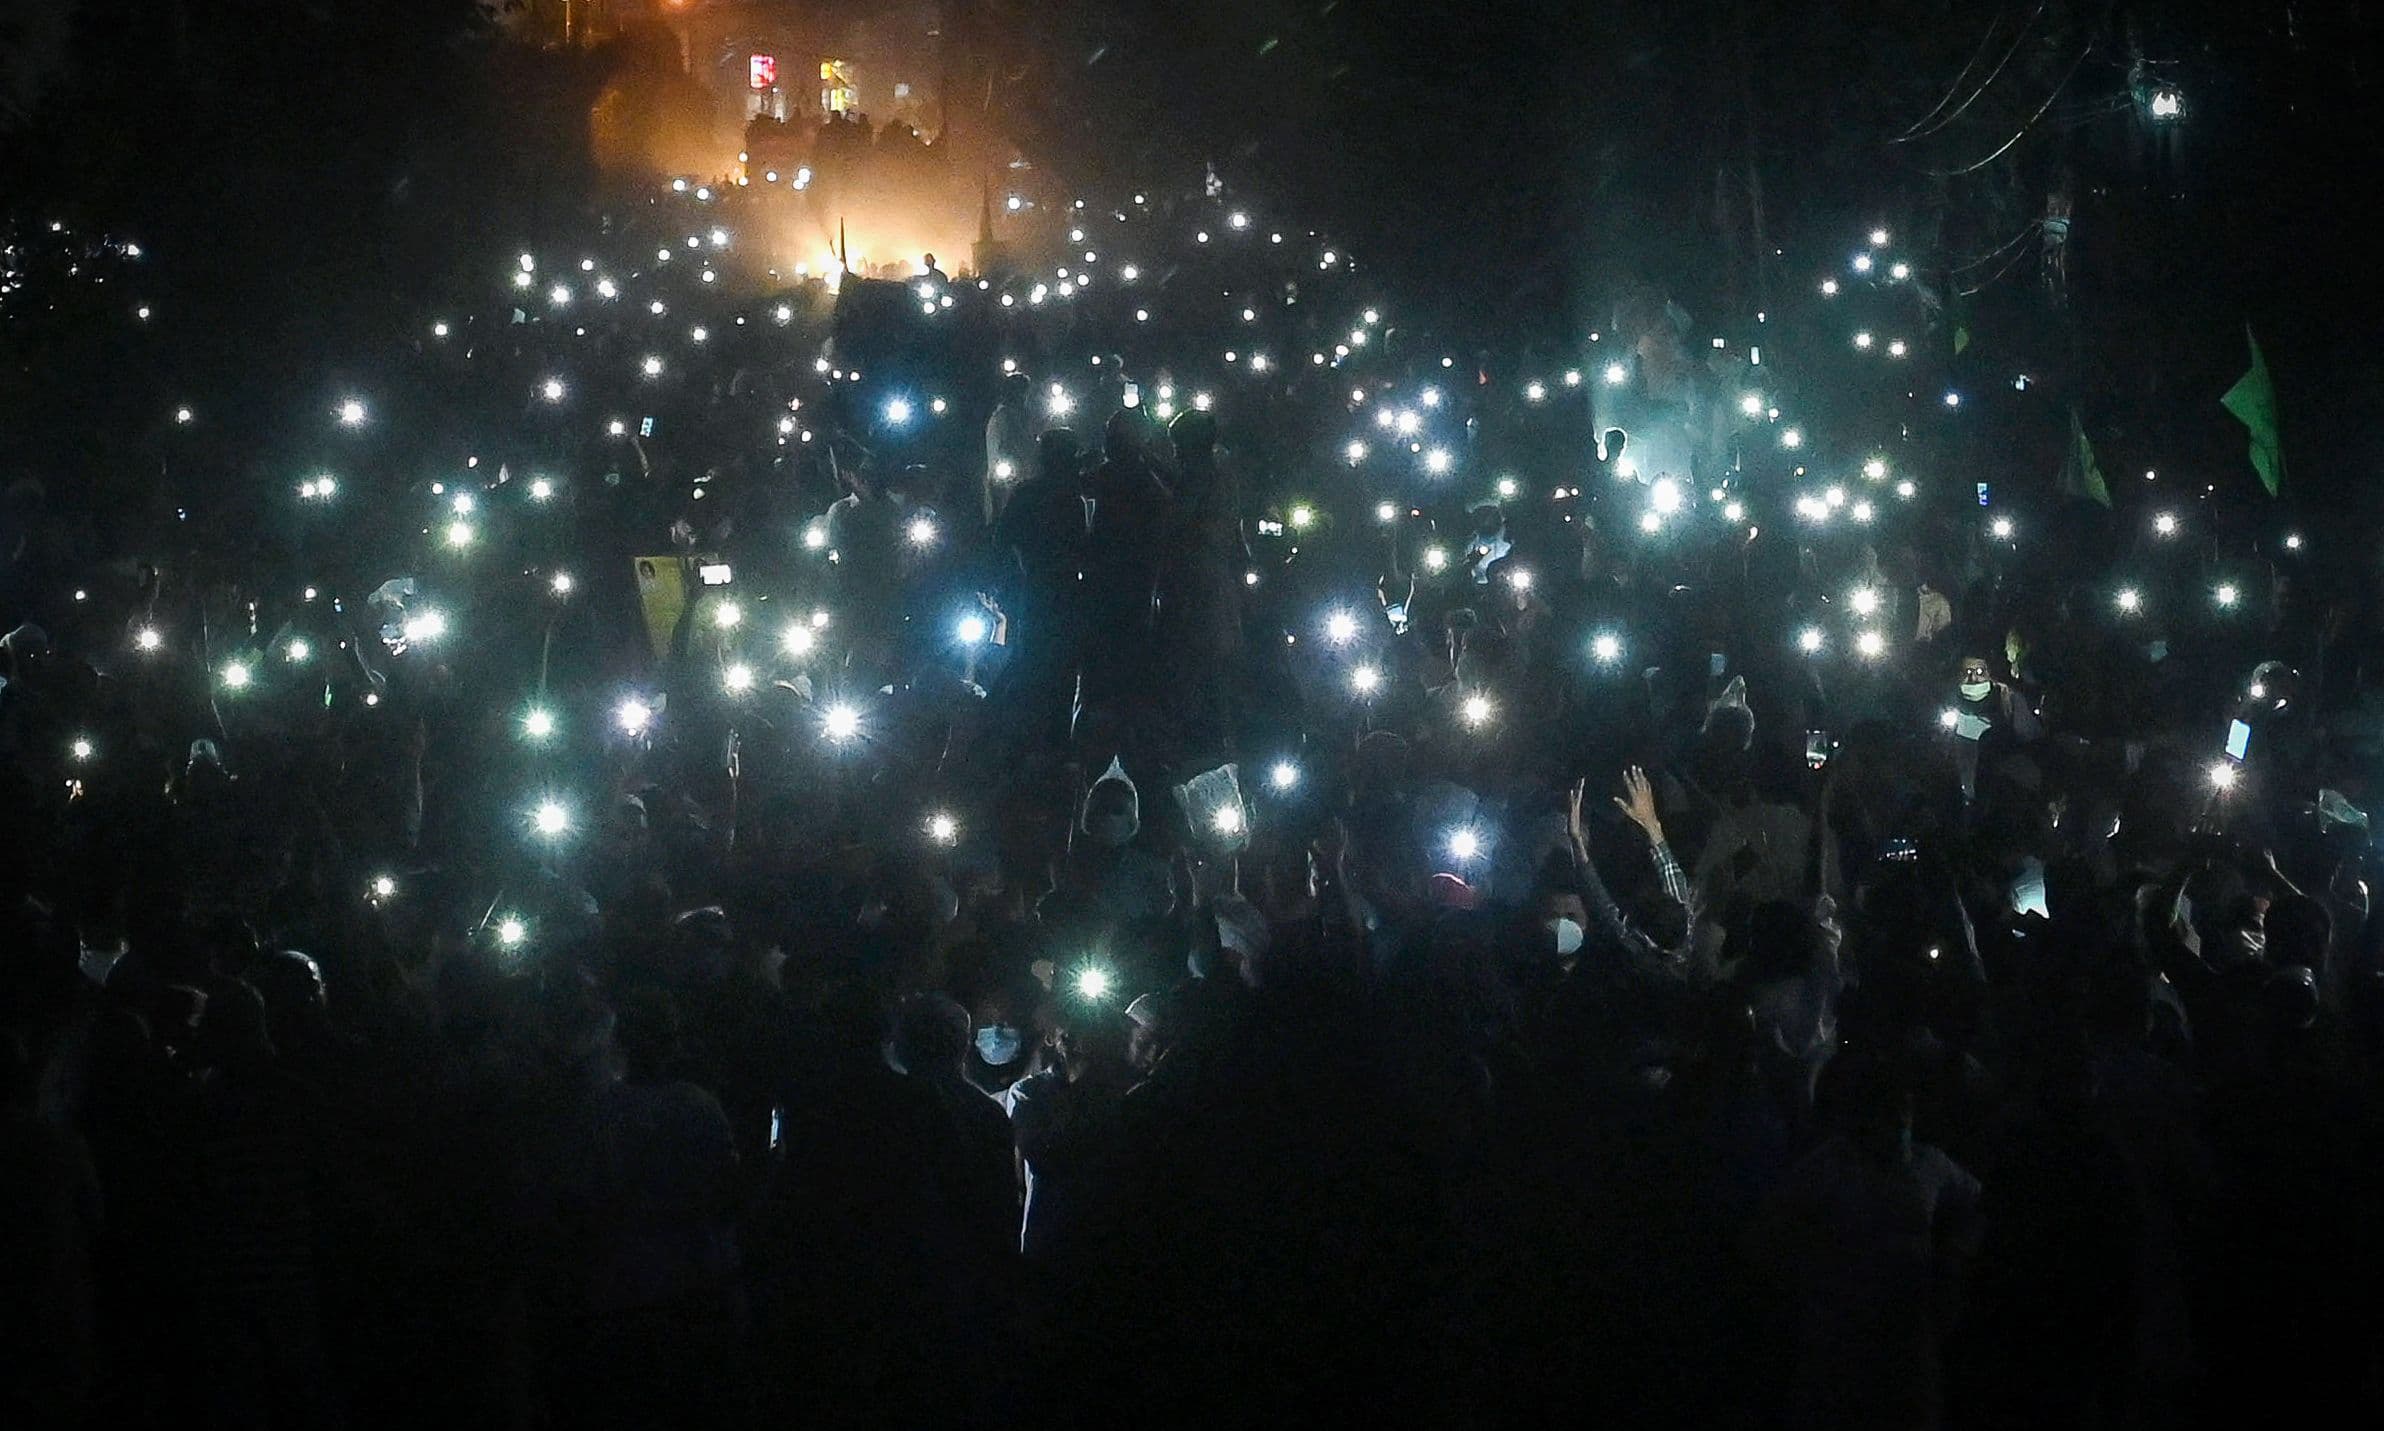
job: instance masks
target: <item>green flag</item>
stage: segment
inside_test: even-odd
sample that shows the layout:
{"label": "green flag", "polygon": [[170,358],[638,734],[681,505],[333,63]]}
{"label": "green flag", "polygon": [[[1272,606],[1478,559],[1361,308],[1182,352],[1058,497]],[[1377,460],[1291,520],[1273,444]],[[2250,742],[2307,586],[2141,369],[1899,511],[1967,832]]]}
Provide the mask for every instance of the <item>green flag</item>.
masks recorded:
{"label": "green flag", "polygon": [[2082,426],[2077,410],[2073,407],[2071,412],[2072,448],[2069,462],[2065,464],[2064,482],[2065,496],[2089,498],[2109,509],[2113,503],[2106,481],[2099,469],[2094,452]]}
{"label": "green flag", "polygon": [[2249,370],[2221,399],[2222,405],[2248,428],[2250,459],[2270,497],[2278,496],[2285,473],[2279,430],[2275,390],[2261,350],[2247,323],[2246,334],[2250,352]]}

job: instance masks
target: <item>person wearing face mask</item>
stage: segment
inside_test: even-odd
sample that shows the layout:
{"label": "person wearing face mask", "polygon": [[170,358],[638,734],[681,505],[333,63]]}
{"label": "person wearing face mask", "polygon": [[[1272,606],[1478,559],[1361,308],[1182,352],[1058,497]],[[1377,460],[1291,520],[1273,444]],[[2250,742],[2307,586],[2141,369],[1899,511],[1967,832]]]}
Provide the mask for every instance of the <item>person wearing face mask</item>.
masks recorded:
{"label": "person wearing face mask", "polygon": [[1972,654],[1963,656],[1958,671],[1954,701],[1940,712],[1940,728],[1950,740],[1965,800],[1975,798],[1977,774],[1982,751],[1991,744],[2000,747],[2035,741],[2042,733],[2041,721],[2028,701],[2007,684],[1993,678],[1986,656]]}
{"label": "person wearing face mask", "polygon": [[966,1062],[966,1077],[977,1089],[998,1098],[1036,1069],[1040,1041],[1036,1020],[1040,989],[1029,974],[992,981],[967,997],[973,1032]]}

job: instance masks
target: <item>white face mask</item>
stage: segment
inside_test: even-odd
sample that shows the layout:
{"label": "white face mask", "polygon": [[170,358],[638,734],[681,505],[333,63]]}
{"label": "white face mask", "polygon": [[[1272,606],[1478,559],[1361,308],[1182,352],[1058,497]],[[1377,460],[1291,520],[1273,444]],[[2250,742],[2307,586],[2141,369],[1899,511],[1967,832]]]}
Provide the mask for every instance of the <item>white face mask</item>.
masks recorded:
{"label": "white face mask", "polygon": [[1584,940],[1584,929],[1580,923],[1568,917],[1559,917],[1548,922],[1548,928],[1554,936],[1556,951],[1560,956],[1571,956],[1579,950]]}
{"label": "white face mask", "polygon": [[1959,692],[1964,699],[1974,701],[1983,699],[1992,691],[1992,683],[1984,680],[1964,681],[1959,684]]}

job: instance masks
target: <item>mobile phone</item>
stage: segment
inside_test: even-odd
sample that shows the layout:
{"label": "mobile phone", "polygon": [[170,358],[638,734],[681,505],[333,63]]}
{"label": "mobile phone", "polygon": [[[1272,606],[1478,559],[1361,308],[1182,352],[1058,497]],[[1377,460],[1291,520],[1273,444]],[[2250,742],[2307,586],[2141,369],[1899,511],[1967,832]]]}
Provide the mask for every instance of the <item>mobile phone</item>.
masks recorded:
{"label": "mobile phone", "polygon": [[771,1150],[778,1150],[782,1144],[782,1108],[774,1105],[770,1113],[770,1120],[768,1146]]}
{"label": "mobile phone", "polygon": [[1917,862],[1919,855],[1917,844],[1910,837],[1893,837],[1883,842],[1880,854],[1880,859],[1901,863]]}
{"label": "mobile phone", "polygon": [[1124,384],[1123,399],[1123,405],[1128,408],[1134,408],[1140,406],[1141,396],[1139,382],[1129,381]]}
{"label": "mobile phone", "polygon": [[2013,913],[2021,915],[2033,914],[2049,918],[2049,908],[2047,903],[2045,874],[2041,862],[2031,859],[2012,883],[2009,896]]}
{"label": "mobile phone", "polygon": [[706,586],[725,586],[732,582],[732,572],[730,564],[723,562],[701,564],[698,569],[699,581]]}
{"label": "mobile phone", "polygon": [[1809,768],[1817,770],[1825,765],[1831,753],[1832,743],[1826,731],[1818,730],[1807,730],[1805,741],[1805,757]]}
{"label": "mobile phone", "polygon": [[2225,747],[2227,757],[2239,763],[2247,759],[2252,731],[2248,723],[2238,719],[2230,722]]}
{"label": "mobile phone", "polygon": [[640,437],[651,437],[654,433],[655,420],[651,415],[641,418],[639,433]]}
{"label": "mobile phone", "polygon": [[1709,653],[1709,676],[1717,678],[1723,675],[1727,666],[1727,660],[1726,653],[1717,651]]}
{"label": "mobile phone", "polygon": [[1978,505],[1983,508],[1988,506],[1990,502],[1990,484],[1986,482],[1977,482],[1975,486]]}

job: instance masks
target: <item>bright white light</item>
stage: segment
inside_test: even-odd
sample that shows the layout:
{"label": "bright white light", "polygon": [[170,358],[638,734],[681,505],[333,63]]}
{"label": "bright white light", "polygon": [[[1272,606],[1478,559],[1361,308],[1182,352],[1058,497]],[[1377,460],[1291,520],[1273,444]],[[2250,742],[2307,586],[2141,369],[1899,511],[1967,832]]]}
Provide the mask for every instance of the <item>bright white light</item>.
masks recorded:
{"label": "bright white light", "polygon": [[1451,470],[1453,463],[1452,455],[1445,449],[1435,448],[1425,453],[1424,464],[1427,472],[1434,476],[1444,475]]}
{"label": "bright white light", "polygon": [[404,640],[413,645],[441,639],[449,629],[443,613],[430,609],[407,617],[401,625],[401,634]]}
{"label": "bright white light", "polygon": [[1650,504],[1657,513],[1668,516],[1679,511],[1685,500],[1679,485],[1668,477],[1657,481],[1650,490]]}
{"label": "bright white light", "polygon": [[2015,524],[2010,517],[1997,517],[1990,522],[1990,534],[1998,540],[2010,540],[2015,534]]}
{"label": "bright white light", "polygon": [[351,398],[343,401],[338,408],[338,419],[344,425],[352,427],[361,425],[366,421],[367,411],[364,403],[359,400]]}
{"label": "bright white light", "polygon": [[1411,410],[1402,410],[1395,415],[1394,424],[1400,435],[1412,436],[1419,432],[1422,424],[1422,419],[1420,415]]}
{"label": "bright white light", "polygon": [[1465,723],[1470,726],[1479,726],[1490,720],[1494,712],[1492,703],[1486,695],[1475,693],[1464,698],[1460,712]]}
{"label": "bright white light", "polygon": [[1852,261],[1852,268],[1859,273],[1868,273],[1872,270],[1874,263],[1872,255],[1866,252],[1856,254]]}
{"label": "bright white light", "polygon": [[154,652],[162,646],[162,635],[152,627],[141,627],[135,634],[135,644],[138,649],[145,652]]}
{"label": "bright white light", "polygon": [[615,709],[615,721],[624,732],[634,735],[641,733],[649,727],[653,719],[654,713],[651,707],[640,699],[632,697],[623,700]]}
{"label": "bright white light", "polygon": [[2150,100],[2149,109],[2151,116],[2156,119],[2175,119],[2182,115],[2182,95],[2175,90],[2162,90],[2155,93]]}
{"label": "bright white light", "polygon": [[798,623],[788,627],[782,635],[782,647],[790,656],[803,657],[811,653],[817,645],[817,638],[812,628]]}
{"label": "bright white light", "polygon": [[713,617],[714,624],[721,629],[733,629],[741,623],[743,616],[740,604],[732,600],[723,600],[714,608]]}
{"label": "bright white light", "polygon": [[550,589],[556,596],[567,596],[574,590],[575,582],[571,574],[567,572],[557,571],[550,580]]}
{"label": "bright white light", "polygon": [[1375,518],[1380,523],[1388,524],[1397,520],[1397,509],[1396,504],[1386,501],[1378,502],[1375,508]]}
{"label": "bright white light", "polygon": [[1527,401],[1534,403],[1542,402],[1548,393],[1545,384],[1535,379],[1526,385],[1525,394]]}
{"label": "bright white light", "polygon": [[451,497],[450,507],[456,516],[469,516],[476,508],[476,499],[472,493],[460,492]]}
{"label": "bright white light", "polygon": [[188,407],[178,407],[174,416],[176,423],[186,425],[194,420],[194,412]]}
{"label": "bright white light", "polygon": [[242,662],[234,661],[225,666],[221,674],[222,683],[227,688],[233,690],[245,689],[251,683],[252,675],[250,667]]}
{"label": "bright white light", "polygon": [[1917,485],[1909,479],[1905,479],[1898,482],[1895,490],[1900,499],[1909,500],[1915,497],[1917,492]]}
{"label": "bright white light", "polygon": [[2303,547],[2303,538],[2297,534],[2289,534],[2284,540],[2284,545],[2287,550],[2298,551]]}
{"label": "bright white light", "polygon": [[526,939],[526,925],[518,918],[509,916],[498,923],[496,931],[498,940],[501,946],[511,948],[518,946]]}
{"label": "bright white light", "polygon": [[752,690],[756,679],[754,670],[749,664],[738,662],[728,666],[723,670],[722,681],[725,692],[734,695],[743,694]]}
{"label": "bright white light", "polygon": [[1287,514],[1288,524],[1296,530],[1304,530],[1312,526],[1316,518],[1315,510],[1310,504],[1300,503],[1292,506]]}
{"label": "bright white light", "polygon": [[899,426],[909,422],[913,414],[912,404],[908,400],[901,398],[892,398],[885,403],[883,411],[885,419],[888,423]]}
{"label": "bright white light", "polygon": [[1049,413],[1055,417],[1064,417],[1072,411],[1074,404],[1073,398],[1066,392],[1055,388],[1048,396],[1046,405]]}
{"label": "bright white light", "polygon": [[[1903,262],[1897,262],[1892,265],[1889,271],[1891,279],[1898,281],[1903,281],[1909,278],[1911,271],[1909,265]],[[1901,344],[1895,345],[1900,348]]]}
{"label": "bright white light", "polygon": [[541,707],[534,707],[524,715],[522,725],[524,735],[535,740],[543,740],[552,736],[556,728],[556,723],[552,713]]}
{"label": "bright white light", "polygon": [[1601,632],[1594,636],[1590,644],[1591,655],[1600,665],[1612,665],[1621,659],[1623,647],[1620,637],[1613,632]]}
{"label": "bright white light", "polygon": [[955,629],[957,638],[963,645],[974,646],[982,644],[991,633],[985,617],[972,613],[959,618]]}
{"label": "bright white light", "polygon": [[1867,500],[1853,502],[1850,513],[1854,521],[1859,524],[1870,524],[1875,518],[1875,509],[1872,503]]}
{"label": "bright white light", "polygon": [[1866,659],[1876,659],[1884,654],[1886,647],[1885,639],[1879,632],[1867,630],[1859,634],[1856,645],[1858,653]]}
{"label": "bright white light", "polygon": [[1506,573],[1505,578],[1512,589],[1519,591],[1529,591],[1533,584],[1533,573],[1527,569],[1514,569]]}
{"label": "bright white light", "polygon": [[1381,677],[1378,669],[1370,665],[1362,665],[1353,669],[1350,674],[1350,683],[1353,690],[1360,695],[1369,695],[1379,688]]}
{"label": "bright white light", "polygon": [[2164,511],[2155,516],[2153,524],[2156,533],[2164,537],[2173,536],[2178,528],[2178,518],[2172,513]]}
{"label": "bright white light", "polygon": [[1077,975],[1075,982],[1078,993],[1084,998],[1097,1001],[1106,997],[1112,989],[1112,980],[1107,972],[1098,968],[1086,968]]}
{"label": "bright white light", "polygon": [[1749,392],[1741,395],[1739,404],[1742,414],[1751,418],[1762,417],[1765,405],[1762,396],[1758,393]]}
{"label": "bright white light", "polygon": [[533,817],[534,827],[540,835],[551,838],[567,833],[571,824],[568,810],[559,801],[545,800],[536,807]]}
{"label": "bright white light", "polygon": [[2212,764],[2208,771],[2208,778],[2214,789],[2224,792],[2232,789],[2237,782],[2239,772],[2232,763],[2222,760]]}
{"label": "bright white light", "polygon": [[829,740],[839,743],[848,742],[858,736],[860,729],[860,714],[858,709],[848,704],[839,703],[828,708],[823,717],[823,731]]}
{"label": "bright white light", "polygon": [[2142,605],[2142,596],[2136,588],[2123,588],[2116,594],[2115,604],[2122,613],[2133,614],[2139,612]]}
{"label": "bright white light", "polygon": [[1880,592],[1874,588],[1865,587],[1854,590],[1849,596],[1849,606],[1858,615],[1866,617],[1876,614],[1880,607],[1882,599]]}
{"label": "bright white light", "polygon": [[1350,464],[1355,465],[1363,461],[1367,454],[1368,450],[1365,443],[1353,440],[1347,444],[1344,450],[1346,459]]}
{"label": "bright white light", "polygon": [[1279,761],[1271,768],[1269,777],[1271,786],[1278,791],[1287,791],[1295,787],[1299,783],[1300,773],[1298,766],[1290,761]]}
{"label": "bright white light", "polygon": [[1438,546],[1432,546],[1425,549],[1422,554],[1423,563],[1428,570],[1437,572],[1446,568],[1449,558],[1446,550]]}
{"label": "bright white light", "polygon": [[906,539],[912,546],[925,547],[934,544],[938,535],[936,525],[932,519],[922,515],[911,520],[906,526]]}
{"label": "bright white light", "polygon": [[1213,830],[1220,835],[1231,836],[1240,833],[1244,825],[1243,813],[1238,805],[1229,804],[1218,807],[1212,814],[1210,822]]}
{"label": "bright white light", "polygon": [[1733,500],[1724,504],[1723,511],[1726,520],[1733,523],[1744,522],[1746,515],[1746,509],[1743,503]]}
{"label": "bright white light", "polygon": [[1826,640],[1824,632],[1819,627],[1807,627],[1799,633],[1797,640],[1800,650],[1807,654],[1817,654],[1825,648]]}
{"label": "bright white light", "polygon": [[641,370],[646,377],[658,377],[664,371],[664,361],[659,355],[648,355],[641,361]]}
{"label": "bright white light", "polygon": [[477,535],[469,522],[459,520],[452,523],[446,528],[445,539],[448,546],[459,549],[470,546]]}
{"label": "bright white light", "polygon": [[2217,586],[2213,594],[2214,603],[2222,609],[2230,609],[2236,606],[2240,599],[2240,591],[2232,582]]}
{"label": "bright white light", "polygon": [[286,659],[294,663],[304,662],[311,657],[311,644],[302,638],[293,638],[285,648]]}
{"label": "bright white light", "polygon": [[544,502],[551,499],[554,491],[553,482],[549,479],[541,477],[533,479],[529,485],[529,494],[534,501]]}
{"label": "bright white light", "polygon": [[77,737],[70,743],[70,754],[76,761],[87,761],[92,758],[95,748],[89,738]]}
{"label": "bright white light", "polygon": [[1903,339],[1897,339],[1888,343],[1887,351],[1890,357],[1899,358],[1906,356],[1909,347]]}
{"label": "bright white light", "polygon": [[548,402],[560,402],[566,394],[566,386],[561,379],[551,377],[544,380],[540,387],[540,394]]}
{"label": "bright white light", "polygon": [[1563,383],[1569,387],[1578,387],[1582,380],[1582,373],[1577,369],[1568,369],[1563,376]]}
{"label": "bright white light", "polygon": [[1839,286],[1835,278],[1823,280],[1820,286],[1821,293],[1826,297],[1833,297],[1839,292]]}
{"label": "bright white light", "polygon": [[393,897],[397,890],[396,880],[386,874],[375,876],[371,881],[369,887],[372,898],[387,899]]}
{"label": "bright white light", "polygon": [[1627,367],[1621,361],[1607,363],[1603,373],[1604,382],[1610,386],[1621,386],[1627,382],[1629,376]]}
{"label": "bright white light", "polygon": [[806,525],[802,535],[802,542],[806,549],[813,550],[825,549],[828,537],[824,524],[818,520]]}
{"label": "bright white light", "polygon": [[1962,399],[1958,392],[1949,390],[1943,396],[1944,405],[1951,410],[1960,407]]}
{"label": "bright white light", "polygon": [[1447,847],[1450,854],[1458,861],[1469,862],[1476,858],[1481,848],[1481,837],[1474,829],[1460,828],[1450,834]]}
{"label": "bright white light", "polygon": [[1874,339],[1871,333],[1866,330],[1855,333],[1853,337],[1854,346],[1860,350],[1867,350],[1873,346]]}
{"label": "bright white light", "polygon": [[1790,427],[1783,430],[1780,437],[1782,447],[1793,450],[1799,448],[1803,445],[1804,437],[1800,428]]}

